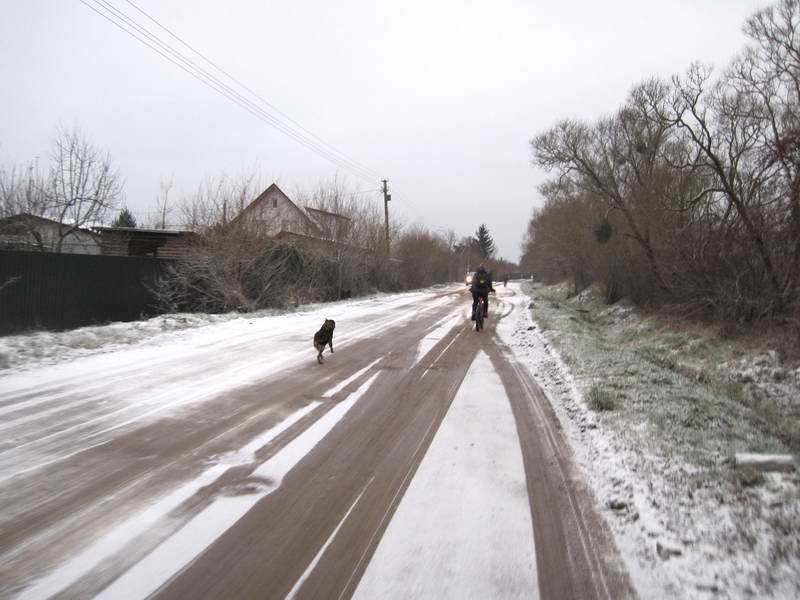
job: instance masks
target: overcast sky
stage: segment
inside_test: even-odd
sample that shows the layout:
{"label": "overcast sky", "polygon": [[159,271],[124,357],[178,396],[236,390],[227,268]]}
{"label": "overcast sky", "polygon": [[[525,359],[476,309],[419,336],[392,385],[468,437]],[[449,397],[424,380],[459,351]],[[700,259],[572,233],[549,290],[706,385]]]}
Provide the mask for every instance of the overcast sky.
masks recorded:
{"label": "overcast sky", "polygon": [[528,1],[408,0],[392,2],[369,0],[213,0],[105,0],[199,62],[198,58],[135,10],[139,7],[306,129],[379,175],[366,180],[318,155],[200,83],[77,0],[3,0],[3,18],[0,22],[0,164],[25,164],[37,157],[45,164],[56,128],[75,125],[97,145],[109,151],[125,180],[126,204],[140,217],[153,209],[161,180],[172,178],[174,200],[191,194],[208,176],[237,176],[258,170],[266,184],[276,180],[288,192],[311,188],[322,179],[345,176],[352,189],[377,190],[382,176],[390,180],[392,216],[467,236],[483,222],[490,228],[501,255],[516,261],[531,210],[541,202],[536,187],[546,176],[531,166],[530,139],[562,117],[592,119],[616,111],[633,85],[652,75],[670,76],[698,60],[721,68],[745,45],[742,26],[747,16],[769,3],[752,0],[574,0]]}

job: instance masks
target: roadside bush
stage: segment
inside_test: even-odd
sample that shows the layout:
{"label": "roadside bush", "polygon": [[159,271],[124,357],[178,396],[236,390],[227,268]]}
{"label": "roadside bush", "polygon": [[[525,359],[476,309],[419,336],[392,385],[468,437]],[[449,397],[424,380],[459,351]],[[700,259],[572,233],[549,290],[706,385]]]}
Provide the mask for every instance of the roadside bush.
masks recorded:
{"label": "roadside bush", "polygon": [[318,301],[334,300],[337,296],[337,263],[321,254],[305,251],[295,246],[252,235],[240,230],[226,233],[217,231],[200,239],[190,250],[187,257],[176,263],[157,283],[154,290],[161,310],[168,312],[195,312],[218,313],[237,310],[246,312],[264,308]]}
{"label": "roadside bush", "polygon": [[764,481],[764,476],[759,470],[751,466],[743,466],[736,469],[735,474],[735,481],[743,488],[749,488],[761,485]]}

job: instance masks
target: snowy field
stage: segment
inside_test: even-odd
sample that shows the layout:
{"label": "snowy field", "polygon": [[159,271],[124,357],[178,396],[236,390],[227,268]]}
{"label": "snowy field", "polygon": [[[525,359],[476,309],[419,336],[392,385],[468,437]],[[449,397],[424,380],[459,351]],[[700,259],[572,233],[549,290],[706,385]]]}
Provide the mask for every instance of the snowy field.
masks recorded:
{"label": "snowy field", "polygon": [[[603,513],[613,530],[636,586],[643,598],[800,598],[800,478],[797,473],[767,475],[756,486],[739,481],[732,468],[734,451],[787,452],[784,444],[758,426],[760,418],[725,386],[705,385],[676,365],[674,332],[663,332],[639,342],[639,335],[649,327],[629,307],[606,307],[586,296],[567,303],[563,290],[524,286],[531,298],[518,297],[518,302],[532,305],[533,318],[528,311],[518,311],[497,329],[501,337],[543,385],[562,422]],[[765,371],[763,358],[736,360],[739,370],[729,374],[734,381]],[[773,378],[784,386],[776,403],[799,402],[798,385],[791,377]],[[609,410],[601,410],[593,402],[610,402]]]}

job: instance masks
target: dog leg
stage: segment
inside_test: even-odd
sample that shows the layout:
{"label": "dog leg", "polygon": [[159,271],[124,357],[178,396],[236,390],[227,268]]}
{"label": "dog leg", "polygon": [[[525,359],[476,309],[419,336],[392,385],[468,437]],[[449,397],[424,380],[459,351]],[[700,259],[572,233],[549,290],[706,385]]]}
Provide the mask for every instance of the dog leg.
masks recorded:
{"label": "dog leg", "polygon": [[332,340],[329,344],[331,354],[332,353],[334,353],[333,347],[332,344]]}

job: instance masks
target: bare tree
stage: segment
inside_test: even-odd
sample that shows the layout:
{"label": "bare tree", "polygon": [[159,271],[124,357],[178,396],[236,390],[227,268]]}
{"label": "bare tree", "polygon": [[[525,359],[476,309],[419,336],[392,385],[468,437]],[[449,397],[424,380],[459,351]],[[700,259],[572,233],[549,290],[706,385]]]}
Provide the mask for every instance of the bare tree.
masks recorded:
{"label": "bare tree", "polygon": [[185,226],[198,234],[191,245],[185,259],[179,261],[159,283],[156,290],[161,306],[168,310],[197,310],[211,312],[234,310],[248,311],[266,307],[311,300],[330,299],[329,264],[308,255],[305,251],[272,239],[247,219],[235,218],[260,190],[256,176],[251,174],[234,181],[226,176],[210,179],[199,188],[195,196],[184,201],[181,208]]}
{"label": "bare tree", "polygon": [[99,150],[84,138],[76,129],[69,130],[61,129],[55,139],[51,167],[45,191],[48,211],[61,225],[54,250],[60,253],[64,239],[80,228],[103,222],[107,212],[115,207],[121,196],[123,184],[119,173],[113,166],[109,155]]}
{"label": "bare tree", "polygon": [[167,229],[168,222],[168,218],[174,209],[170,203],[169,194],[174,186],[173,178],[166,179],[162,179],[159,186],[159,192],[156,198],[156,214],[154,219],[151,219],[154,228]]}
{"label": "bare tree", "polygon": [[560,179],[568,179],[572,186],[585,192],[605,205],[608,211],[618,211],[623,217],[627,226],[625,235],[636,242],[644,253],[653,276],[661,290],[668,291],[669,285],[659,258],[652,220],[658,210],[658,183],[664,177],[659,169],[660,151],[666,139],[666,130],[670,127],[651,110],[651,106],[661,104],[666,95],[665,87],[658,80],[651,80],[634,89],[627,103],[615,116],[602,119],[592,126],[567,119],[531,141],[535,161],[539,166],[556,171]]}
{"label": "bare tree", "polygon": [[758,153],[762,163],[774,168],[774,187],[769,200],[780,209],[770,211],[780,216],[774,225],[778,230],[778,243],[781,247],[774,256],[781,274],[777,287],[784,303],[794,298],[800,282],[800,50],[797,40],[800,35],[800,6],[795,0],[783,0],[777,6],[763,9],[746,21],[745,32],[754,43],[734,63],[727,75],[729,85],[739,94],[749,98],[749,104],[756,107],[751,116],[758,136]]}
{"label": "bare tree", "polygon": [[[750,321],[775,317],[797,321],[800,299],[800,134],[800,1],[782,0],[775,6],[755,13],[744,26],[751,43],[724,72],[715,77],[710,68],[696,64],[667,82],[653,79],[635,88],[618,113],[591,125],[566,119],[532,141],[536,164],[554,170],[557,176],[541,189],[547,204],[532,218],[524,250],[524,262],[542,273],[558,273],[562,265],[580,282],[586,264],[593,281],[602,276],[604,262],[623,260],[625,274],[636,273],[642,258],[632,251],[638,247],[662,291],[659,298],[645,295],[643,300],[673,303],[692,312]],[[605,238],[616,232],[635,243],[635,247],[614,240],[609,244],[582,247],[591,238],[590,227],[574,228],[588,217],[600,227],[594,229]],[[630,286],[636,279],[626,277]]]}
{"label": "bare tree", "polygon": [[4,168],[0,167],[0,218],[8,217],[22,213],[38,216],[46,216],[48,209],[47,200],[43,192],[45,186],[44,179],[34,163],[24,168],[14,167]]}
{"label": "bare tree", "polygon": [[196,232],[204,232],[212,228],[226,225],[234,219],[260,191],[260,177],[255,173],[250,173],[234,179],[226,175],[209,178],[199,186],[195,194],[183,200],[179,205],[180,223],[183,227]]}
{"label": "bare tree", "polygon": [[45,251],[49,249],[49,244],[37,227],[37,220],[28,217],[48,217],[48,204],[44,191],[46,182],[34,163],[25,168],[14,167],[0,168],[0,218],[17,217],[14,221],[0,227],[0,232],[15,235],[21,235],[33,242],[40,251]]}
{"label": "bare tree", "polygon": [[338,298],[355,293],[359,293],[378,284],[374,275],[386,271],[385,258],[378,251],[377,241],[382,222],[379,207],[374,198],[351,189],[343,179],[336,177],[319,183],[310,193],[299,190],[296,194],[301,205],[330,213],[329,219],[322,216],[318,220],[324,236],[329,240],[330,244],[324,252],[334,259],[336,266],[336,294]]}

